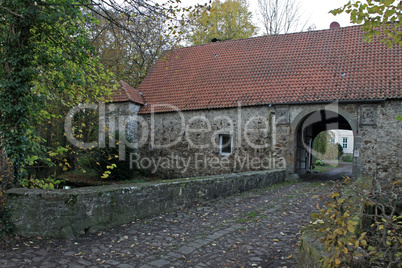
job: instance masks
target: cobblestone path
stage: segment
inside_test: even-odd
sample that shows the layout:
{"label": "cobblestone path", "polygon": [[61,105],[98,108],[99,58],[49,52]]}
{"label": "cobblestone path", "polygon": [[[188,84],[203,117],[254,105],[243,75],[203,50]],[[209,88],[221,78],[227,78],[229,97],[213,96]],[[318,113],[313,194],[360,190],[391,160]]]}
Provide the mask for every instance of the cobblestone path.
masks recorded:
{"label": "cobblestone path", "polygon": [[74,241],[38,239],[24,240],[12,248],[0,249],[0,267],[119,267],[123,268],[136,267],[294,267],[296,263],[297,245],[301,227],[309,220],[309,216],[315,208],[316,199],[312,199],[313,195],[319,194],[329,188],[328,183],[306,182],[283,183],[261,190],[254,191],[181,210],[156,217],[138,221],[102,232],[83,236]]}

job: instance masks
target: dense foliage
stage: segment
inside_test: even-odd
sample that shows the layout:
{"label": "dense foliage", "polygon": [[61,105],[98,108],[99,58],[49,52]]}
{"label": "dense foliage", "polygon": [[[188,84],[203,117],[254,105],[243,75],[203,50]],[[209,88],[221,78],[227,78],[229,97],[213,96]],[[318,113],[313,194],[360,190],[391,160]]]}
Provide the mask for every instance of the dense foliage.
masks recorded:
{"label": "dense foliage", "polygon": [[329,131],[323,131],[317,135],[313,141],[313,156],[318,159],[335,160],[337,160],[342,156],[343,152],[343,146],[338,143],[334,143],[335,138],[335,134],[333,132]]}
{"label": "dense foliage", "polygon": [[25,175],[24,166],[40,159],[47,161],[46,153],[47,149],[42,146],[43,139],[36,133],[36,126],[41,124],[45,120],[56,116],[49,109],[48,100],[57,105],[61,103],[71,105],[104,95],[107,90],[100,81],[107,81],[110,77],[99,62],[99,58],[93,56],[94,50],[86,38],[87,32],[82,22],[93,19],[81,12],[82,3],[72,0],[35,1],[29,0],[18,1],[12,0],[1,0],[0,41],[1,45],[0,56],[0,133],[1,145],[5,150],[8,158],[12,161],[14,169],[14,186]]}
{"label": "dense foliage", "polygon": [[[0,146],[12,164],[13,169],[12,176],[1,177],[2,189],[18,186],[22,179],[27,177],[26,166],[57,166],[63,170],[76,168],[78,150],[67,143],[64,133],[63,122],[68,110],[79,103],[98,102],[108,95],[116,82],[122,78],[135,85],[139,83],[159,54],[161,50],[169,47],[168,43],[177,32],[178,16],[191,8],[181,9],[177,6],[178,0],[169,0],[164,4],[157,4],[148,0],[122,1],[118,3],[112,0],[49,0],[45,1],[25,0],[0,0]],[[88,140],[96,136],[97,126],[93,125],[91,120],[78,118],[74,118],[74,135]]]}
{"label": "dense foliage", "polygon": [[253,37],[257,32],[257,27],[252,22],[252,13],[248,9],[247,1],[243,0],[227,0],[223,2],[215,0],[210,7],[206,7],[202,9],[197,9],[190,13],[189,18],[190,23],[188,31],[188,40],[194,45],[198,45],[212,42],[213,39],[221,41]]}

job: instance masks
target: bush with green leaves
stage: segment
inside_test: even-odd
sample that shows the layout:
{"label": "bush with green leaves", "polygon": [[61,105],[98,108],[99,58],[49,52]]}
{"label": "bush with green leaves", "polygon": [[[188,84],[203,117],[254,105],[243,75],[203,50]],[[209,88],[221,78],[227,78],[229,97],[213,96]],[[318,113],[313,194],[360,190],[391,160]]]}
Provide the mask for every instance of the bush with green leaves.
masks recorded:
{"label": "bush with green leaves", "polygon": [[349,154],[348,155],[344,155],[341,159],[343,160],[341,161],[348,162],[353,162],[353,156]]}
{"label": "bush with green leaves", "polygon": [[340,159],[344,153],[343,148],[343,146],[341,144],[337,143],[336,144],[338,151],[338,159]]}
{"label": "bush with green leaves", "polygon": [[321,160],[316,160],[314,164],[317,166],[326,166],[327,164]]}
{"label": "bush with green leaves", "polygon": [[59,185],[66,182],[66,180],[61,180],[54,177],[49,177],[44,179],[40,179],[32,177],[28,178],[23,178],[20,183],[21,187],[33,189],[33,188],[46,189],[53,189],[58,188],[58,184]]}
{"label": "bush with green leaves", "polygon": [[115,146],[109,146],[109,141],[104,148],[96,147],[87,152],[87,154],[81,157],[80,163],[85,164],[84,169],[87,168],[94,170],[96,170],[101,179],[107,180],[120,181],[130,180],[136,177],[148,174],[143,170],[138,169],[134,164],[131,168],[130,165],[130,154],[135,152],[130,148],[126,148],[126,156],[124,161],[120,161],[119,154],[118,134],[116,132],[115,139]]}

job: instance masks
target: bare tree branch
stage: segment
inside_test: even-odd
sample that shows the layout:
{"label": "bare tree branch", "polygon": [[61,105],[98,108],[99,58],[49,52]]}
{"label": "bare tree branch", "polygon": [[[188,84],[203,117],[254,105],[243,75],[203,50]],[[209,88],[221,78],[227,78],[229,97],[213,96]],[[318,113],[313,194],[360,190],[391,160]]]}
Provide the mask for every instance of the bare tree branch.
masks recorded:
{"label": "bare tree branch", "polygon": [[5,7],[0,5],[0,8],[15,16],[22,18],[23,18],[25,17],[20,14],[18,14],[12,11]]}
{"label": "bare tree branch", "polygon": [[308,21],[303,21],[301,17],[301,7],[300,3],[296,0],[258,0],[259,13],[261,21],[265,30],[264,34],[269,35],[301,31],[306,27]]}

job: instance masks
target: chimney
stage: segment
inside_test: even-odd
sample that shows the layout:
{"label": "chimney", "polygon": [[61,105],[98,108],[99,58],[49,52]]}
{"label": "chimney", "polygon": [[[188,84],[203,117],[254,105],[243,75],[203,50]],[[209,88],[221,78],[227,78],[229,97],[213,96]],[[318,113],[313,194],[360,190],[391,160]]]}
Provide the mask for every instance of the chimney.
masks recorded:
{"label": "chimney", "polygon": [[330,29],[339,29],[340,28],[340,24],[339,23],[335,21],[336,22],[332,22],[330,25]]}

